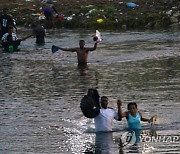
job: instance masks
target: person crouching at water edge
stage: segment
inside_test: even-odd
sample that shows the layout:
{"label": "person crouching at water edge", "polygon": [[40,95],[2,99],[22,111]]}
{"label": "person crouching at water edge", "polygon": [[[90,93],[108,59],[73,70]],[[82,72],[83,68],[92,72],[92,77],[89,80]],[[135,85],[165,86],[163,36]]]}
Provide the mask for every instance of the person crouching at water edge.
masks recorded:
{"label": "person crouching at water edge", "polygon": [[2,44],[2,46],[4,49],[4,51],[9,52],[19,51],[18,50],[18,46],[20,45],[21,41],[23,41],[32,36],[32,34],[28,36],[21,39],[18,39],[16,35],[13,31],[13,26],[9,26],[8,29],[8,33],[5,33],[2,38],[1,40]]}
{"label": "person crouching at water edge", "polygon": [[96,50],[97,46],[97,42],[95,42],[94,47],[90,48],[92,47],[83,47],[85,46],[85,42],[84,40],[80,40],[79,43],[79,47],[71,48],[63,48],[55,46],[52,46],[52,52],[54,53],[60,49],[61,50],[71,52],[76,52],[77,54],[78,65],[86,65],[87,63],[88,55],[89,51],[93,51]]}
{"label": "person crouching at water edge", "polygon": [[102,96],[101,99],[101,104],[100,113],[94,118],[95,126],[95,131],[98,132],[108,132],[112,131],[112,125],[113,119],[120,121],[121,121],[121,116],[120,118],[118,113],[120,112],[121,107],[119,103],[119,101],[117,101],[118,112],[115,111],[117,110],[108,107],[108,97],[104,96]]}

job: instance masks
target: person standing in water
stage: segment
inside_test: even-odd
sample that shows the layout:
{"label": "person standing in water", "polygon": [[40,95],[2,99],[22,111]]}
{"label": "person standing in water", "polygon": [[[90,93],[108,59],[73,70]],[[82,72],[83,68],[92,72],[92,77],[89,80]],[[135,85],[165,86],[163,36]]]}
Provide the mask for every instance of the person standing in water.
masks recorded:
{"label": "person standing in water", "polygon": [[79,47],[71,48],[63,48],[59,47],[57,48],[63,51],[74,52],[78,53],[77,54],[78,66],[87,65],[88,54],[90,52],[88,51],[92,51],[96,50],[97,46],[97,42],[95,42],[94,47],[90,48],[92,47],[83,47],[85,46],[85,42],[84,40],[80,40],[79,43]]}
{"label": "person standing in water", "polygon": [[36,39],[36,43],[37,45],[41,45],[45,44],[45,38],[46,34],[45,33],[45,29],[44,29],[42,25],[41,27],[40,21],[37,21],[36,24],[36,26],[33,31],[33,35]]}
{"label": "person standing in water", "polygon": [[94,119],[95,125],[95,129],[96,133],[101,132],[108,132],[112,131],[112,123],[114,119],[120,121],[121,121],[121,117],[119,116],[120,108],[121,108],[119,102],[117,102],[117,104],[118,112],[115,111],[117,110],[108,107],[108,97],[104,96],[102,96],[101,99],[101,105],[100,112]]}
{"label": "person standing in water", "polygon": [[122,118],[126,118],[128,123],[128,129],[131,130],[135,130],[143,128],[141,126],[141,121],[145,122],[149,122],[150,124],[151,120],[151,119],[144,118],[141,112],[139,110],[138,112],[137,106],[138,105],[134,102],[128,104],[127,107],[128,111],[122,112],[121,105],[122,107],[122,103],[121,100],[118,100],[120,107],[120,113],[119,111],[120,115],[118,115]]}
{"label": "person standing in water", "polygon": [[137,104],[134,102],[130,103],[127,105],[127,109],[128,111],[123,112],[121,107],[122,105],[122,103],[120,99],[118,101],[119,107],[120,105],[119,116],[121,118],[125,118],[127,119],[128,127],[128,131],[133,131],[135,134],[136,139],[136,143],[139,143],[140,141],[140,136],[142,127],[141,125],[141,121],[146,122],[150,122],[148,123],[152,122],[152,118],[150,119],[144,118],[142,114],[137,108]]}

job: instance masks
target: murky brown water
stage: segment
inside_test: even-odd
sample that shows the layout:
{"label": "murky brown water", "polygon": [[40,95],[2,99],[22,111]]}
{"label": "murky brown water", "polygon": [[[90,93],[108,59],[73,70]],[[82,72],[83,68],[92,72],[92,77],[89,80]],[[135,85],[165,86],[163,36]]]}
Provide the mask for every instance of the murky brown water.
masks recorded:
{"label": "murky brown water", "polygon": [[[59,51],[53,55],[49,48],[54,44],[63,47],[74,47],[78,45],[79,39],[85,39],[87,47],[93,45],[92,39],[93,31],[52,30],[47,32],[46,44],[43,48],[34,46],[35,40],[32,38],[22,43],[20,52],[11,54],[4,53],[0,53],[0,154],[18,154],[45,153],[52,154],[56,153],[63,154],[100,153],[105,154],[128,153],[179,153],[180,149],[179,141],[175,142],[143,142],[135,146],[128,146],[120,148],[119,143],[119,139],[126,130],[126,120],[119,122],[114,122],[113,128],[114,132],[101,135],[95,134],[93,121],[84,117],[80,111],[79,104],[82,97],[86,92],[88,88],[97,87],[101,95],[107,95],[111,101],[110,106],[116,108],[116,100],[120,95],[124,103],[123,106],[124,110],[129,101],[137,101],[139,110],[143,112],[145,117],[150,117],[153,115],[158,115],[158,125],[155,126],[153,131],[159,135],[170,136],[178,136],[180,133],[180,51],[180,32],[109,32],[111,31],[102,32],[103,42],[99,44],[97,50],[89,54],[89,60],[88,69],[81,71],[77,69],[77,63],[76,54]],[[143,123],[143,129],[147,132],[152,131],[149,124]]]}

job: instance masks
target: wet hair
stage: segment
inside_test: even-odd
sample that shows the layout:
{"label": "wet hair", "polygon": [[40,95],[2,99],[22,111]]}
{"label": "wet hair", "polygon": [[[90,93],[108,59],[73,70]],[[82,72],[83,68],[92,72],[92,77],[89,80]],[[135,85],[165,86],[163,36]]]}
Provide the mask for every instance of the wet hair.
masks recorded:
{"label": "wet hair", "polygon": [[134,102],[130,102],[132,103],[128,103],[127,108],[129,111],[130,107],[130,106],[135,105],[135,106],[137,110],[137,104]]}
{"label": "wet hair", "polygon": [[79,40],[79,42],[81,42],[85,43],[85,41],[83,40]]}
{"label": "wet hair", "polygon": [[107,96],[102,96],[101,99],[101,101],[105,99],[109,99],[108,98]]}

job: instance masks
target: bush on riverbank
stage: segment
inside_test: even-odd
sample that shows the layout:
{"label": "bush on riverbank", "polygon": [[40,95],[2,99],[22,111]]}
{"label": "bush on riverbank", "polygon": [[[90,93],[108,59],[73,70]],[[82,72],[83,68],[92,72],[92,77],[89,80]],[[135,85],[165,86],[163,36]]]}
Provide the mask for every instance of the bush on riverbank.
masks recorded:
{"label": "bush on riverbank", "polygon": [[[126,5],[127,0],[120,0],[122,1],[114,0],[79,0],[80,1],[72,0],[67,1],[65,0],[58,0],[53,2],[54,3],[58,11],[65,16],[65,20],[59,21],[55,24],[59,28],[63,27],[68,28],[92,28],[115,29],[161,29],[173,27],[174,28],[179,28],[180,22],[180,10],[179,12],[180,1],[176,0],[148,0],[144,1],[138,0],[133,1],[138,5],[133,8],[128,8]],[[8,0],[8,5],[6,0],[2,0],[1,4],[3,8],[5,6],[10,9],[9,11],[13,16],[16,19],[17,25],[26,26],[32,26],[34,21],[38,18],[42,10],[40,10],[41,4],[41,0],[29,0],[31,1],[23,0]],[[102,22],[97,22],[98,18],[102,20]],[[45,20],[42,20],[42,22],[45,26]]]}

